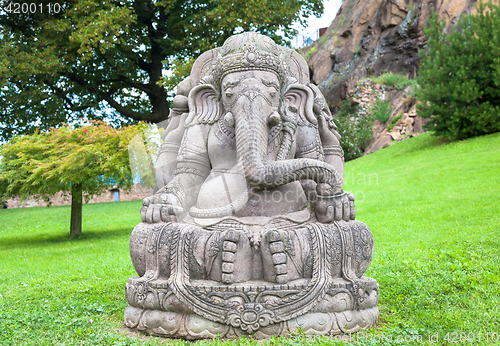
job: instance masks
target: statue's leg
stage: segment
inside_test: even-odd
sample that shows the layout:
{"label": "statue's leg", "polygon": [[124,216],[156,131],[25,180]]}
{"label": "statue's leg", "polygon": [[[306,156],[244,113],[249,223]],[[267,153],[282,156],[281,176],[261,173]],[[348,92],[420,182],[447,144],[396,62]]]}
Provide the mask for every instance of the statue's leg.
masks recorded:
{"label": "statue's leg", "polygon": [[157,278],[169,279],[170,274],[170,257],[169,238],[171,235],[173,227],[179,227],[178,224],[152,224],[141,222],[134,229],[130,237],[129,245],[131,258],[132,262],[137,273],[140,277]]}
{"label": "statue's leg", "polygon": [[311,277],[311,269],[312,265],[310,255],[310,239],[309,230],[304,227],[291,227],[290,229],[284,230],[269,230],[263,236],[261,248],[263,267],[264,279],[268,281],[283,284],[295,279]]}
{"label": "statue's leg", "polygon": [[218,246],[221,231],[208,231],[200,228],[193,232],[191,239],[191,252],[190,257],[191,259],[189,267],[190,274],[190,278],[195,279],[206,279],[210,277],[212,267],[220,250],[219,244]]}
{"label": "statue's leg", "polygon": [[297,277],[304,278],[312,278],[312,272],[313,260],[311,252],[311,238],[310,229],[303,227],[299,227],[301,228],[296,228],[289,231],[290,237],[290,242],[295,245],[292,247],[293,252],[289,253],[289,257],[297,273]]}
{"label": "statue's leg", "polygon": [[288,271],[287,260],[285,252],[285,244],[286,232],[279,230],[269,230],[263,235],[261,246],[264,280],[271,282],[276,282],[282,284],[286,283],[288,280]]}
{"label": "statue's leg", "polygon": [[250,243],[248,238],[242,229],[232,229],[230,230],[211,232],[216,233],[206,243],[205,254],[205,258],[207,278],[213,280],[227,284],[243,282],[250,280],[252,271],[251,257],[252,258]]}
{"label": "statue's leg", "polygon": [[371,263],[374,245],[372,231],[363,223],[356,220],[352,220],[348,222],[339,221],[329,224],[321,224],[325,236],[327,260],[330,264],[331,271],[330,275],[333,277],[342,277],[352,279],[361,278]]}

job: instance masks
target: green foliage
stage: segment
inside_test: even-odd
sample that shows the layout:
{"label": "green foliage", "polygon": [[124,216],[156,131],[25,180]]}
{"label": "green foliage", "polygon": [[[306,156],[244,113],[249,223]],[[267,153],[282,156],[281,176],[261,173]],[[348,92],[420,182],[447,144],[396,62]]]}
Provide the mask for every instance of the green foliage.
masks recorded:
{"label": "green foliage", "polygon": [[311,54],[315,53],[317,50],[317,48],[315,47],[313,47],[307,51],[304,56],[304,58],[307,62]]}
{"label": "green foliage", "polygon": [[389,119],[392,113],[392,105],[389,101],[385,101],[377,99],[371,109],[371,113],[373,117],[383,123],[386,123]]}
{"label": "green foliage", "polygon": [[385,73],[377,77],[369,77],[376,83],[391,86],[399,90],[401,90],[408,86],[412,86],[415,87],[417,81],[414,79],[410,79],[402,74],[390,73]]}
{"label": "green foliage", "polygon": [[172,62],[170,65],[170,75],[168,76],[162,77],[158,83],[166,88],[172,95],[176,90],[177,85],[185,79],[190,73],[193,65],[196,59],[193,57],[186,58],[178,57],[172,60]]}
{"label": "green foliage", "polygon": [[396,124],[398,120],[399,121],[402,118],[403,114],[404,113],[402,113],[398,115],[393,118],[388,126],[388,131],[390,132]]}
{"label": "green foliage", "polygon": [[0,191],[0,197],[4,199],[15,196],[41,198],[47,199],[59,192],[69,192],[72,185],[77,184],[81,185],[88,200],[93,195],[99,194],[109,189],[110,184],[126,188],[131,188],[131,175],[128,157],[128,144],[131,138],[138,133],[138,128],[134,126],[126,127],[120,130],[114,129],[103,123],[97,122],[90,126],[75,129],[65,126],[45,133],[37,132],[30,136],[21,136],[15,137],[1,148],[0,180],[6,183],[5,188]]}
{"label": "green foliage", "polygon": [[339,111],[334,116],[334,121],[338,128],[338,131],[341,136],[340,143],[344,152],[345,161],[349,161],[362,156],[365,149],[373,137],[372,129],[373,119],[372,115],[367,115],[357,114],[355,107],[351,106],[349,100],[345,100],[342,104]]}
{"label": "green foliage", "polygon": [[[211,345],[215,346],[246,345],[261,346],[338,345],[374,346],[399,345],[440,345],[447,332],[475,333],[475,342],[464,343],[470,345],[487,344],[484,339],[485,333],[500,330],[500,307],[498,284],[500,280],[500,247],[498,207],[500,203],[500,184],[498,173],[500,134],[478,137],[470,140],[439,145],[438,138],[423,134],[345,164],[345,189],[356,194],[357,217],[372,229],[375,242],[374,257],[366,275],[375,278],[380,286],[380,323],[374,330],[357,333],[358,340],[347,343],[305,338],[275,338],[265,341],[242,338],[236,340],[187,342],[144,337],[128,337],[123,330],[123,311],[127,305],[123,287],[128,278],[136,275],[130,259],[128,244],[131,229],[140,222],[141,201],[91,204],[84,205],[84,224],[87,231],[76,241],[68,241],[66,235],[69,206],[9,209],[0,211],[0,345]],[[424,342],[396,342],[396,335],[409,336],[422,334]],[[440,333],[440,343],[430,343],[428,337]],[[477,334],[482,332],[483,342],[478,342]]]}
{"label": "green foliage", "polygon": [[67,195],[71,194],[76,206],[72,216],[71,233],[80,231],[73,227],[73,220],[81,220],[81,209],[82,191],[87,201],[93,195],[100,194],[115,185],[121,188],[130,189],[132,182],[128,153],[128,143],[144,125],[126,127],[120,130],[114,129],[103,123],[96,122],[89,126],[73,129],[66,125],[45,133],[36,132],[32,135],[14,137],[10,142],[2,146],[0,156],[3,156],[0,163],[0,200],[4,200],[10,197],[20,196],[22,200],[31,197],[48,201],[50,197],[59,192]]}
{"label": "green foliage", "polygon": [[[167,119],[169,111],[168,94],[179,80],[187,76],[192,59],[208,49],[221,46],[228,37],[242,31],[257,31],[271,37],[280,44],[286,43],[284,38],[275,33],[282,32],[290,40],[298,31],[292,27],[297,23],[304,24],[303,18],[322,14],[323,6],[320,0],[290,0],[284,5],[280,1],[244,0],[235,5],[233,1],[133,0],[125,1],[75,0],[56,1],[62,7],[59,13],[48,13],[47,2],[36,0],[32,3],[42,3],[42,13],[9,13],[7,9],[8,1],[0,1],[0,139],[7,139],[17,134],[33,133],[37,127],[43,130],[58,126],[63,122],[70,123],[78,122],[80,117],[88,119],[102,119],[112,117],[114,127],[143,120],[156,123]],[[164,70],[172,70],[174,76],[161,83]]]}
{"label": "green foliage", "polygon": [[448,35],[444,32],[445,22],[440,22],[437,14],[433,13],[429,21],[429,27],[424,31],[429,38],[427,50],[420,53],[423,57],[421,61],[419,83],[421,88],[417,92],[417,99],[421,102],[417,107],[420,116],[433,119],[428,123],[428,128],[436,134],[451,140],[461,139],[484,134],[500,131],[500,36],[497,31],[500,26],[500,6],[479,2],[477,15],[467,15],[461,17],[456,28]]}
{"label": "green foliage", "polygon": [[[356,194],[357,218],[368,225],[374,232],[375,244],[375,255],[366,275],[376,278],[381,288],[380,306],[382,326],[393,328],[392,333],[399,334],[406,329],[418,330],[424,337],[424,342],[413,345],[437,345],[428,341],[428,336],[440,332],[440,344],[446,332],[476,333],[475,344],[479,344],[477,333],[500,328],[500,321],[491,319],[492,313],[500,313],[500,298],[498,294],[498,284],[500,277],[500,258],[497,254],[500,246],[498,208],[500,204],[500,178],[497,173],[500,160],[500,133],[462,141],[445,144],[438,138],[425,134],[395,144],[389,147],[346,164],[346,175],[344,189]],[[483,338],[481,345],[491,344]]]}

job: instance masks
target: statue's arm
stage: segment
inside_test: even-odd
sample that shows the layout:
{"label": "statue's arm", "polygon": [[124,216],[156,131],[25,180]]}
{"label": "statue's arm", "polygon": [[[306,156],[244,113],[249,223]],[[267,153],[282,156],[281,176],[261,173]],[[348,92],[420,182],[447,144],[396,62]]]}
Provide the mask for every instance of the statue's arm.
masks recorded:
{"label": "statue's arm", "polygon": [[[318,128],[325,161],[334,167],[339,174],[341,181],[339,186],[343,187],[344,177],[344,158],[343,151],[340,144],[340,136],[331,116],[323,111],[318,117]],[[341,188],[340,191],[336,191],[334,196],[328,197],[319,196],[315,206],[316,213],[318,218],[321,222],[330,222],[334,220],[343,220],[347,221],[355,219],[355,198],[353,194],[344,191]]]}
{"label": "statue's arm", "polygon": [[333,166],[341,180],[338,188],[330,195],[321,192],[322,187],[328,189],[331,187],[318,185],[313,180],[305,180],[301,181],[304,192],[314,208],[317,217],[320,222],[328,223],[337,220],[350,220],[355,218],[355,214],[354,195],[343,191],[344,163],[343,152],[339,140],[340,136],[337,131],[333,123],[329,124],[328,119],[322,115],[317,116],[318,122],[318,127],[310,126],[299,126],[297,140],[296,158],[310,158],[324,161]]}
{"label": "statue's arm", "polygon": [[[316,127],[304,125],[299,125],[297,129],[295,158],[304,158],[322,160],[324,159],[321,147],[319,136]],[[317,199],[316,182],[312,180],[301,180],[301,185],[308,200],[312,202]]]}
{"label": "statue's arm", "polygon": [[324,113],[317,116],[318,124],[318,129],[320,140],[325,162],[326,162],[333,166],[338,173],[339,179],[341,179],[339,186],[343,186],[344,176],[344,154],[339,139],[341,138],[332,119],[326,117]]}
{"label": "statue's arm", "polygon": [[177,166],[172,180],[153,195],[143,200],[143,207],[141,210],[141,218],[146,222],[175,221],[185,216],[191,207],[196,201],[201,186],[208,176],[210,172],[211,168],[207,147],[208,133],[209,129],[207,125],[196,124],[187,128],[182,140],[177,158]]}

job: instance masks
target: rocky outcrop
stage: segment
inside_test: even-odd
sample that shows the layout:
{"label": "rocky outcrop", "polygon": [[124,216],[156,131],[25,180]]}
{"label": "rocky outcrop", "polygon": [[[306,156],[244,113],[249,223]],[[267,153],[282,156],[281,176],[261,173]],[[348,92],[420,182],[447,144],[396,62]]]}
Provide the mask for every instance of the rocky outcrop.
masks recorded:
{"label": "rocky outcrop", "polygon": [[308,59],[312,82],[317,85],[325,96],[331,109],[335,110],[346,97],[348,92],[355,88],[358,81],[368,76],[377,76],[385,72],[393,72],[402,73],[413,79],[417,74],[419,62],[418,51],[425,48],[426,40],[424,29],[432,8],[448,23],[449,31],[462,15],[474,12],[474,0],[345,0],[324,36],[308,47],[303,48],[302,52]]}
{"label": "rocky outcrop", "polygon": [[377,100],[388,102],[390,103],[391,113],[387,121],[383,123],[375,119],[372,128],[374,138],[365,149],[365,154],[371,153],[383,148],[387,147],[395,142],[410,138],[424,132],[423,126],[428,120],[418,117],[416,111],[416,103],[411,85],[400,90],[395,88],[373,82],[370,78],[365,78],[357,83],[356,87],[348,92],[347,96],[357,115],[363,115],[370,114],[373,116],[373,110]]}

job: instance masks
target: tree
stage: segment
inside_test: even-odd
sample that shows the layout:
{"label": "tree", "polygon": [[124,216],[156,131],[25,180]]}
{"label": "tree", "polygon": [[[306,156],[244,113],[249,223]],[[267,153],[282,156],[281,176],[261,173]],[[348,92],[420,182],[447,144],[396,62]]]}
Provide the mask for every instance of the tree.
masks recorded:
{"label": "tree", "polygon": [[449,34],[445,34],[445,21],[440,22],[437,14],[433,13],[429,21],[429,27],[424,31],[429,38],[426,51],[421,52],[422,57],[418,81],[421,87],[417,92],[417,99],[422,103],[417,105],[420,116],[433,119],[428,123],[428,128],[436,134],[452,140],[461,139],[500,131],[500,35],[498,29],[500,25],[500,9],[498,5],[480,3],[477,9],[479,14],[463,16],[459,21],[457,27]]}
{"label": "tree", "polygon": [[2,1],[3,10],[0,15],[0,139],[7,139],[16,134],[34,132],[36,128],[47,129],[63,122],[71,123],[81,117],[89,119],[104,119],[112,109],[112,125],[117,126],[141,120],[157,123],[166,120],[169,112],[168,91],[161,83],[163,70],[174,69],[177,73],[165,84],[171,87],[181,77],[185,76],[194,57],[206,50],[221,45],[231,35],[244,30],[258,31],[282,43],[284,40],[276,33],[280,30],[290,39],[297,33],[291,26],[297,22],[303,23],[303,17],[320,14],[323,9],[322,0],[240,0],[237,5],[230,0],[61,0],[54,2],[34,0],[19,9],[14,2]]}
{"label": "tree", "polygon": [[38,131],[32,135],[16,136],[8,143],[2,146],[0,156],[3,156],[0,163],[0,201],[17,195],[23,198],[32,197],[49,201],[49,197],[61,192],[71,195],[71,213],[70,238],[78,237],[81,233],[83,196],[88,201],[92,195],[100,194],[113,186],[130,189],[132,181],[127,149],[131,139],[136,136],[144,125],[130,126],[119,129],[114,129],[101,122],[94,122],[92,126],[72,129],[68,125],[42,133]]}

